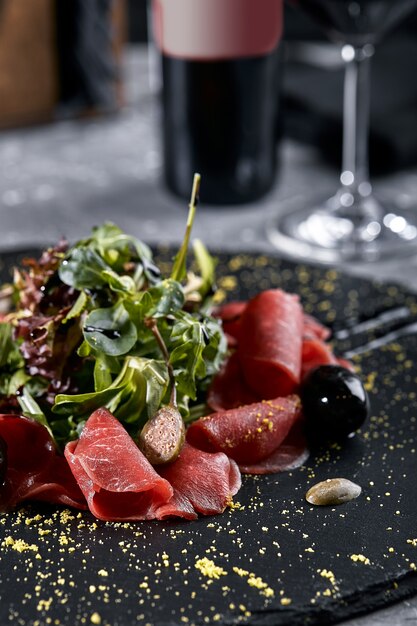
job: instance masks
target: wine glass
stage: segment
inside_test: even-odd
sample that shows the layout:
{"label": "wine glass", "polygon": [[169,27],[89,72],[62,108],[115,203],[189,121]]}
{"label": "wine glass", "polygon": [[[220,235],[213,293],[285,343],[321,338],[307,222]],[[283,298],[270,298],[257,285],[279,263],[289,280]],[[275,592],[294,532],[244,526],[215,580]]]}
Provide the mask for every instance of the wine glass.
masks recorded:
{"label": "wine glass", "polygon": [[375,194],[369,181],[368,162],[369,109],[370,99],[370,64],[374,51],[374,47],[387,31],[392,29],[417,7],[417,0],[293,0],[292,4],[297,5],[322,24],[329,38],[341,44],[341,55],[345,64],[342,171],[340,177],[340,187],[331,198],[314,200],[308,207],[293,203],[267,226],[267,234],[273,244],[293,256],[308,258],[322,262],[337,263],[345,261],[374,261],[417,252],[417,213],[400,205],[393,194]]}

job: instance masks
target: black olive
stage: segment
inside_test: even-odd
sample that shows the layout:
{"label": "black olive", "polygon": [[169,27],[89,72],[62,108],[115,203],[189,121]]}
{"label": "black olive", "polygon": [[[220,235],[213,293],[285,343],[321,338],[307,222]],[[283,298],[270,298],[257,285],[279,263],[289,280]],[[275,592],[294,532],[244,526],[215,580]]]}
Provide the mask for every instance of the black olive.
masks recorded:
{"label": "black olive", "polygon": [[365,422],[369,412],[369,399],[366,391],[359,377],[353,372],[343,367],[334,365],[324,365],[316,368],[309,373],[303,382],[301,390],[301,397],[304,414],[309,432],[317,439],[343,439],[358,429]]}
{"label": "black olive", "polygon": [[7,445],[4,439],[0,436],[0,488],[5,482],[7,470]]}

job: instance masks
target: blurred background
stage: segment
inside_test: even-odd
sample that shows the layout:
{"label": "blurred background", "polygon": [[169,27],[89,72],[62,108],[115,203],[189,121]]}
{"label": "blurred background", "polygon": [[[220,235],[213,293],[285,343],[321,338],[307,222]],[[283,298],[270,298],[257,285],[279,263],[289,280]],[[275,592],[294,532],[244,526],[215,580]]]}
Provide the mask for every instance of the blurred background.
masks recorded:
{"label": "blurred background", "polygon": [[[0,129],[6,129],[31,124],[48,122],[70,116],[91,115],[113,112],[132,101],[132,90],[141,89],[138,76],[136,85],[126,84],[127,77],[123,73],[134,51],[144,49],[150,37],[146,0],[60,0],[1,0],[0,8]],[[282,87],[283,110],[282,115],[283,135],[318,147],[322,157],[335,164],[340,160],[341,150],[342,91],[343,69],[340,57],[317,23],[293,6],[286,5],[284,26],[285,66]],[[417,161],[417,82],[414,77],[417,60],[417,14],[414,14],[381,41],[374,63],[372,79],[371,167],[377,172],[404,167]]]}
{"label": "blurred background", "polygon": [[[91,225],[110,218],[149,242],[178,240],[182,235],[185,203],[168,189],[164,181],[159,58],[153,43],[146,0],[0,0],[0,203],[2,248],[46,243],[64,234],[71,239],[82,236]],[[263,222],[276,211],[281,201],[296,194],[308,196],[312,186],[335,187],[340,166],[342,138],[343,69],[339,44],[330,43],[318,25],[296,7],[285,5],[283,40],[280,44],[279,77],[276,97],[280,104],[276,147],[279,158],[273,185],[256,199],[237,207],[227,203],[205,201],[203,176],[201,217],[196,227],[216,247],[271,248],[264,235]],[[406,193],[414,193],[417,185],[417,82],[414,75],[417,62],[417,14],[413,13],[382,40],[373,59],[370,146],[370,171],[382,185],[394,185]],[[237,230],[236,211],[241,216]]]}

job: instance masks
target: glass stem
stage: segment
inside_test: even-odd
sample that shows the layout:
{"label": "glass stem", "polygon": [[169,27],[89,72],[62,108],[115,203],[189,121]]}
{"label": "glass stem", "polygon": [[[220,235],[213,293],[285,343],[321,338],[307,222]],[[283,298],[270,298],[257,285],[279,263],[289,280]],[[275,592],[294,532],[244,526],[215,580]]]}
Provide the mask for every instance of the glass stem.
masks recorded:
{"label": "glass stem", "polygon": [[343,137],[343,152],[341,182],[343,186],[348,188],[351,194],[369,195],[371,191],[369,180],[368,157],[369,124],[370,104],[370,63],[374,50],[373,46],[369,45],[359,48],[355,48],[350,45],[345,45],[342,49],[342,57],[346,64],[345,71],[344,94]]}

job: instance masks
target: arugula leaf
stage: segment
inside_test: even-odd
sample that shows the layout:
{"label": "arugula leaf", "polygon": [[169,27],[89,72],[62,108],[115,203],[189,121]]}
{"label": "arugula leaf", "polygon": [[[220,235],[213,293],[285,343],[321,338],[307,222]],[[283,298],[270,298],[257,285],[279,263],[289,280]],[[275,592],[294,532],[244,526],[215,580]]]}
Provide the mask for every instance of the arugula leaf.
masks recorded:
{"label": "arugula leaf", "polygon": [[139,293],[131,298],[126,298],[123,303],[125,308],[129,314],[131,320],[137,328],[138,339],[143,340],[143,334],[148,337],[150,334],[143,321],[148,317],[150,317],[151,311],[154,306],[154,300],[148,290]]}
{"label": "arugula leaf", "polygon": [[112,385],[112,374],[113,365],[111,361],[109,356],[101,352],[98,352],[95,359],[94,370],[94,387],[96,392],[103,391]]}
{"label": "arugula leaf", "polygon": [[95,309],[89,314],[84,323],[83,332],[85,339],[92,348],[107,355],[114,356],[119,356],[128,353],[136,342],[137,336],[136,327],[132,322],[127,311],[121,303],[113,307],[104,309]]}
{"label": "arugula leaf", "polygon": [[121,293],[134,293],[136,287],[135,282],[131,276],[125,275],[119,276],[115,271],[111,270],[104,270],[102,273],[102,277],[105,278],[111,290]]}
{"label": "arugula leaf", "polygon": [[159,280],[160,275],[160,271],[154,264],[152,260],[152,253],[150,249],[147,245],[135,238],[126,234],[118,227],[111,223],[106,223],[101,226],[94,228],[91,237],[83,243],[89,246],[98,252],[105,262],[116,272],[121,272],[125,263],[133,261],[139,261],[133,279],[135,284],[139,287],[143,286],[142,278],[145,278],[151,285]]}
{"label": "arugula leaf", "polygon": [[[195,255],[201,276],[193,275],[195,280],[182,284],[186,274],[186,256],[197,203],[199,175],[195,179],[184,240],[175,259],[171,276],[164,279],[154,263],[150,249],[140,241],[124,233],[114,224],[106,224],[94,229],[90,237],[77,243],[62,260],[62,255],[48,271],[47,277],[54,314],[46,317],[36,297],[30,300],[32,316],[21,318],[17,315],[14,319],[20,340],[14,341],[12,324],[0,323],[0,396],[20,397],[19,391],[24,389],[21,402],[34,419],[43,420],[61,445],[79,435],[86,420],[95,409],[105,406],[135,435],[140,427],[164,405],[170,401],[171,393],[175,387],[177,406],[186,421],[203,412],[204,393],[213,375],[219,370],[226,352],[226,342],[220,323],[206,314],[214,281],[215,262],[200,241],[194,244]],[[36,346],[28,336],[28,329],[36,331]],[[33,376],[32,363],[36,363],[40,375]],[[53,393],[64,388],[67,392],[56,395],[53,403]],[[40,273],[43,266],[33,261]],[[66,354],[61,366],[60,354]]]}
{"label": "arugula leaf", "polygon": [[61,281],[70,286],[80,289],[96,289],[104,286],[106,282],[102,275],[103,270],[112,270],[99,255],[91,248],[82,246],[73,248],[62,262],[58,270]]}
{"label": "arugula leaf", "polygon": [[116,385],[100,391],[74,395],[58,394],[55,399],[55,403],[52,409],[53,413],[67,417],[77,418],[82,417],[88,418],[92,412],[108,403],[123,391],[123,385]]}
{"label": "arugula leaf", "polygon": [[147,293],[152,297],[152,305],[147,316],[157,318],[165,317],[179,310],[183,307],[185,300],[184,293],[180,283],[172,279],[167,279],[162,281],[155,286],[149,289]]}
{"label": "arugula leaf", "polygon": [[201,322],[203,326],[206,337],[205,348],[204,346],[202,357],[206,367],[206,375],[211,377],[215,375],[220,369],[227,352],[227,341],[219,321],[214,318],[208,317],[204,317]]}
{"label": "arugula leaf", "polygon": [[121,377],[125,383],[125,387],[120,399],[109,404],[109,410],[113,410],[116,417],[125,424],[134,424],[136,428],[152,416],[159,408],[168,386],[168,372],[165,363],[154,359],[130,357],[126,361],[124,371]]}
{"label": "arugula leaf", "polygon": [[195,317],[182,311],[177,313],[176,318],[176,322],[172,330],[170,341],[171,352],[170,353],[170,361],[173,367],[178,391],[196,400],[196,378],[204,378],[206,374],[206,365],[202,357],[206,343],[206,335],[202,325]]}
{"label": "arugula leaf", "polygon": [[56,402],[52,409],[55,414],[71,420],[75,424],[88,418],[91,413],[98,408],[105,406],[123,423],[137,428],[156,412],[165,396],[168,386],[168,374],[165,362],[146,358],[128,357],[115,381],[107,388],[91,393],[72,395],[61,394],[56,397]]}
{"label": "arugula leaf", "polygon": [[17,399],[22,410],[23,415],[32,419],[40,424],[46,428],[52,439],[56,444],[54,435],[52,430],[45,415],[26,387],[24,387],[20,395],[17,396]]}

